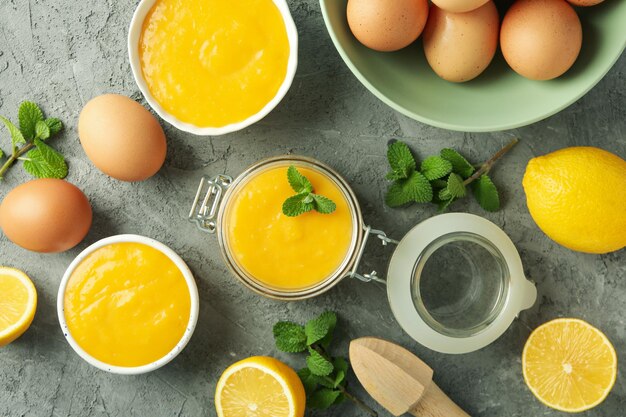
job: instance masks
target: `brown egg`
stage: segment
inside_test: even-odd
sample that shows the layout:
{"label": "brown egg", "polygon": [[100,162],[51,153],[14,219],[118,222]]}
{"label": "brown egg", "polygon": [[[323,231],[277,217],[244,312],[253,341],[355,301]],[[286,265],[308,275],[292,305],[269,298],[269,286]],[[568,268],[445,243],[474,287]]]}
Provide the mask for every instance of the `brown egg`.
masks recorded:
{"label": "brown egg", "polygon": [[498,44],[499,16],[493,1],[489,1],[482,6],[472,11],[463,13],[456,13],[445,11],[433,4],[430,11],[430,15],[424,33],[423,41],[425,54],[428,62],[432,69],[443,79],[454,82],[465,82],[478,76],[486,69],[494,57]]}
{"label": "brown egg", "polygon": [[363,44],[372,49],[380,51],[393,51],[401,49],[414,42],[421,34],[428,16],[428,0],[349,0],[347,7],[347,16],[349,27],[356,38]]}
{"label": "brown egg", "polygon": [[573,5],[583,7],[593,6],[601,3],[605,0],[569,0],[567,1]]}
{"label": "brown egg", "polygon": [[490,0],[432,0],[433,3],[441,9],[451,12],[460,13],[471,11],[476,9],[480,7]]}
{"label": "brown egg", "polygon": [[152,176],[160,169],[164,162],[166,154],[166,140],[163,130],[155,117],[141,105],[127,97],[115,94],[105,94],[90,100],[84,107],[79,118],[78,131],[81,143],[87,155],[96,167],[109,176],[124,181],[142,181]]}
{"label": "brown egg", "polygon": [[89,201],[79,188],[68,182],[57,179],[36,179],[20,185],[8,193],[0,205],[0,227],[7,237],[16,244],[28,250],[47,253],[54,252],[63,252],[75,246],[84,239],[90,228],[92,220],[92,211]]}
{"label": "brown egg", "polygon": [[582,29],[580,21],[574,9],[564,0],[517,0],[507,11],[502,24],[500,39],[501,48],[504,56],[511,68],[524,77],[535,80],[548,80],[558,77],[567,71],[575,62],[579,54],[582,43]]}

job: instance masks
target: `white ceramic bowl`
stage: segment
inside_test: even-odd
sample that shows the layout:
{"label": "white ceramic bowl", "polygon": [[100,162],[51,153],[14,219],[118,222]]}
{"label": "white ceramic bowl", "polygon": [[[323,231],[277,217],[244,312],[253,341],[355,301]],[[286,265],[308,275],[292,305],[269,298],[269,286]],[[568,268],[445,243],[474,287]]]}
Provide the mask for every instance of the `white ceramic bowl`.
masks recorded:
{"label": "white ceramic bowl", "polygon": [[[80,357],[93,366],[108,372],[125,375],[136,375],[153,371],[165,365],[175,358],[188,343],[195,329],[197,322],[199,310],[199,299],[197,287],[193,276],[190,270],[183,260],[172,250],[160,242],[143,236],[127,234],[109,237],[101,240],[89,246],[78,255],[68,267],[61,281],[57,301],[57,308],[58,318],[64,335],[70,345]],[[72,336],[65,319],[64,308],[64,298],[68,280],[78,265],[90,254],[100,248],[111,244],[131,242],[144,244],[160,251],[173,261],[182,273],[188,286],[191,302],[191,310],[188,324],[183,336],[176,346],[167,355],[152,363],[136,367],[123,367],[111,365],[98,360],[81,348]]]}
{"label": "white ceramic bowl", "polygon": [[177,128],[190,133],[201,136],[213,136],[226,134],[246,128],[260,120],[273,110],[286,94],[292,83],[297,68],[298,42],[297,30],[287,4],[285,0],[273,0],[282,15],[286,27],[290,51],[286,76],[275,97],[270,101],[257,113],[242,121],[220,127],[199,127],[179,120],[164,109],[155,99],[150,92],[142,72],[139,56],[139,41],[141,36],[143,23],[148,13],[157,0],[141,0],[136,9],[130,24],[128,39],[128,47],[130,63],[135,81],[149,104],[160,117]]}

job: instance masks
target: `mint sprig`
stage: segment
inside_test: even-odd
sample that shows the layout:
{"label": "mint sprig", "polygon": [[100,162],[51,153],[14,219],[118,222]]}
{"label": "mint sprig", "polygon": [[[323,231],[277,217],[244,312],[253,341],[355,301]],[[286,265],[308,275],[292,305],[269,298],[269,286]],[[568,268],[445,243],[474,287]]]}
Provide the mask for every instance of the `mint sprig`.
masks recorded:
{"label": "mint sprig", "polygon": [[307,352],[306,363],[307,367],[301,369],[297,372],[305,388],[307,404],[309,408],[325,409],[349,399],[370,415],[376,417],[377,413],[347,391],[347,375],[350,363],[344,358],[331,356],[328,351],[337,323],[337,317],[334,312],[326,311],[319,316],[309,321],[303,326],[292,322],[282,321],[275,324],[273,331],[276,346],[279,350],[290,353]]}
{"label": "mint sprig", "polygon": [[494,163],[514,146],[519,140],[514,139],[477,169],[471,164],[459,153],[453,149],[449,148],[442,149],[439,155],[431,156],[423,160],[418,171],[418,165],[410,149],[405,143],[397,141],[389,145],[387,155],[391,169],[386,178],[393,181],[387,192],[385,199],[386,204],[391,207],[404,206],[415,202],[420,203],[432,202],[438,205],[440,211],[444,211],[455,201],[467,195],[467,187],[471,185],[473,194],[481,207],[487,211],[497,211],[500,207],[500,200],[498,190],[488,174]]}
{"label": "mint sprig", "polygon": [[[18,160],[24,160],[24,169],[33,176],[39,178],[65,178],[68,173],[67,163],[62,155],[44,142],[59,133],[64,126],[58,118],[45,118],[43,113],[37,104],[29,101],[23,101],[20,106],[18,112],[19,128],[7,118],[0,116],[0,120],[7,129],[11,137],[11,153],[0,167],[0,181],[8,169]],[[0,159],[6,155],[0,149]]]}
{"label": "mint sprig", "polygon": [[288,198],[283,204],[282,209],[284,215],[291,217],[295,217],[310,211],[315,210],[323,214],[329,214],[335,211],[336,205],[333,201],[326,197],[314,193],[313,187],[310,181],[303,175],[299,172],[295,166],[291,165],[287,171],[287,178],[290,185],[297,194]]}

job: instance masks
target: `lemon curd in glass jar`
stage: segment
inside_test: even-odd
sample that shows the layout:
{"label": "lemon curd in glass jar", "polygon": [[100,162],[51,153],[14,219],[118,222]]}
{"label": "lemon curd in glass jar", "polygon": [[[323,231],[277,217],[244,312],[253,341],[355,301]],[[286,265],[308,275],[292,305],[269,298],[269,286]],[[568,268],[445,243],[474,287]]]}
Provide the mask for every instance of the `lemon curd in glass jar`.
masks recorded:
{"label": "lemon curd in glass jar", "polygon": [[282,202],[295,194],[287,179],[288,161],[256,172],[243,182],[233,194],[224,218],[225,238],[230,253],[238,266],[262,285],[282,291],[297,291],[315,286],[335,273],[345,260],[352,245],[354,228],[353,213],[349,202],[344,192],[334,180],[320,170],[295,163],[298,171],[312,182],[315,193],[331,199],[336,205],[336,210],[329,214],[322,214],[316,211],[311,211],[295,217],[289,217],[282,213]]}

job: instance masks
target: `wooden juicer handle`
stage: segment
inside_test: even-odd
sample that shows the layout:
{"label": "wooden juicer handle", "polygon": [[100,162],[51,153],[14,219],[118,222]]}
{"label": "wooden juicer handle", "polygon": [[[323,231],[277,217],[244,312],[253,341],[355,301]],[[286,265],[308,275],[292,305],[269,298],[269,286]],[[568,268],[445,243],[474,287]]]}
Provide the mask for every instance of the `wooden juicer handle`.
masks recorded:
{"label": "wooden juicer handle", "polygon": [[450,399],[435,383],[431,381],[420,399],[412,408],[409,413],[417,417],[471,417],[465,412]]}

